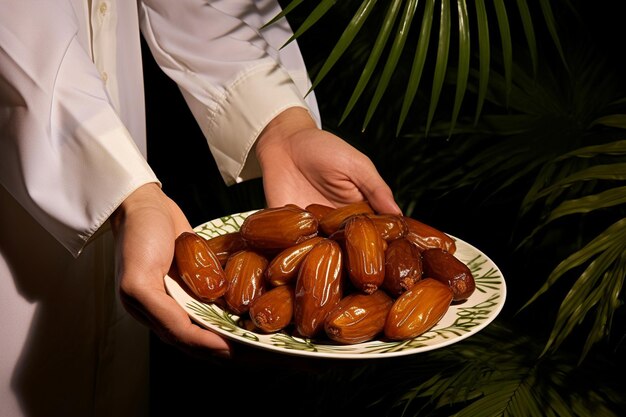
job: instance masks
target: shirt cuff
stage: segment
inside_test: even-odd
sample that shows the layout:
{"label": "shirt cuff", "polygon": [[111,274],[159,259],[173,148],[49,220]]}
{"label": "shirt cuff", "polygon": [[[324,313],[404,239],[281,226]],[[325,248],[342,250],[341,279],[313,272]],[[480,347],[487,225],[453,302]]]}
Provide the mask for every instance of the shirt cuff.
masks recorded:
{"label": "shirt cuff", "polygon": [[218,101],[214,112],[204,106],[204,117],[198,118],[224,181],[228,185],[259,177],[261,176],[261,169],[252,149],[258,136],[269,122],[283,111],[291,107],[301,107],[311,111],[289,74],[274,62],[258,66],[239,77],[226,89],[223,97]]}

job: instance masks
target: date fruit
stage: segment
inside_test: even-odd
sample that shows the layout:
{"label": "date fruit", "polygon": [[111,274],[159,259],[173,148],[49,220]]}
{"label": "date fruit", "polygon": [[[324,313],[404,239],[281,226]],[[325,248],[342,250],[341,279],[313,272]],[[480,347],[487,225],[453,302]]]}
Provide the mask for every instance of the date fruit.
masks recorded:
{"label": "date fruit", "polygon": [[281,207],[267,208],[259,210],[246,217],[240,228],[241,235],[248,245],[254,248],[265,250],[282,250],[308,239],[317,235],[319,223],[313,214],[297,206],[289,204]]}
{"label": "date fruit", "polygon": [[322,204],[317,203],[313,203],[306,206],[305,209],[306,210],[312,213],[318,220],[319,221],[320,220],[327,214],[335,209],[335,207],[329,206]]}
{"label": "date fruit", "polygon": [[283,285],[269,289],[257,297],[250,303],[249,310],[249,315],[251,320],[257,328],[266,333],[271,333],[279,331],[291,324],[293,318],[294,300],[295,296],[293,286],[289,285]]}
{"label": "date fruit", "polygon": [[423,276],[423,272],[422,257],[420,249],[406,238],[400,238],[389,242],[385,255],[385,275],[382,287],[391,295],[395,297],[414,286]]}
{"label": "date fruit", "polygon": [[342,223],[349,217],[358,214],[374,214],[374,211],[367,201],[360,201],[336,208],[324,215],[319,222],[319,229],[327,236],[331,235],[342,227]]}
{"label": "date fruit", "polygon": [[388,242],[394,240],[404,237],[408,233],[408,228],[402,216],[393,214],[371,214],[366,216],[371,219],[384,240]]}
{"label": "date fruit", "polygon": [[226,293],[228,286],[228,282],[223,268],[215,253],[211,249],[204,238],[193,232],[184,232],[179,235],[175,241],[175,263],[179,274],[189,289],[201,300],[207,302],[212,302],[221,297]]}
{"label": "date fruit", "polygon": [[456,244],[453,238],[441,231],[431,226],[409,217],[403,216],[408,229],[406,237],[419,247],[424,249],[433,248],[439,248],[445,250],[453,255],[456,250]]}
{"label": "date fruit", "polygon": [[284,285],[295,281],[301,263],[308,252],[312,249],[314,245],[320,242],[324,238],[317,236],[285,249],[275,256],[270,262],[266,270],[266,281],[273,286]]}
{"label": "date fruit", "polygon": [[389,312],[384,329],[384,335],[390,340],[403,340],[416,337],[431,329],[445,314],[449,308],[453,295],[451,289],[446,285],[432,278],[424,278],[396,299]]}
{"label": "date fruit", "polygon": [[373,221],[365,215],[352,215],[346,222],[344,244],[346,256],[346,261],[349,279],[357,289],[367,294],[371,294],[381,286],[384,280],[385,268],[385,242],[376,228]]}
{"label": "date fruit", "polygon": [[236,252],[246,248],[246,244],[238,231],[220,235],[207,239],[207,243],[216,255],[223,267],[226,263],[229,256]]}
{"label": "date fruit", "polygon": [[301,336],[311,338],[319,335],[324,329],[324,324],[326,317],[343,296],[343,256],[339,244],[333,240],[325,238],[310,250],[301,263],[295,286],[294,323],[297,331]]}
{"label": "date fruit", "polygon": [[264,292],[265,288],[265,284],[264,275],[268,262],[266,257],[252,250],[245,249],[230,256],[224,269],[229,285],[227,290],[224,296],[224,300],[231,311],[239,315],[248,312],[250,303]]}
{"label": "date fruit", "polygon": [[469,267],[453,255],[446,251],[438,248],[433,248],[422,251],[424,275],[435,279],[449,286],[453,292],[453,301],[459,301],[464,300],[471,296],[475,289],[475,281],[473,276]]}
{"label": "date fruit", "polygon": [[357,293],[353,293],[346,295],[328,315],[325,322],[325,332],[330,339],[339,343],[346,344],[355,344],[370,341],[383,332],[388,313],[394,301],[384,290],[378,290],[371,294]]}

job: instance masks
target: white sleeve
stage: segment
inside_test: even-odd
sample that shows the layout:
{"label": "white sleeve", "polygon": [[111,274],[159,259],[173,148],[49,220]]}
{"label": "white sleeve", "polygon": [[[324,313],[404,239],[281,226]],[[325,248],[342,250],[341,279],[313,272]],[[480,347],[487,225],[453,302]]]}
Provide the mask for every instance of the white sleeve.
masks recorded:
{"label": "white sleeve", "polygon": [[276,0],[143,0],[140,12],[142,33],[156,61],[165,73],[176,82],[208,142],[210,150],[227,185],[260,176],[261,172],[252,149],[257,137],[270,120],[286,108],[297,106],[307,108],[320,126],[319,114],[314,95],[307,93],[311,85],[298,45],[294,42],[281,49],[292,33],[285,19],[261,31],[261,27],[279,13],[280,9]]}
{"label": "white sleeve", "polygon": [[[70,3],[26,0],[2,2],[0,20],[0,182],[33,217],[75,256],[126,196],[141,184],[158,181],[109,102],[103,83],[88,54],[77,41],[78,23]],[[31,22],[38,22],[34,31]]]}

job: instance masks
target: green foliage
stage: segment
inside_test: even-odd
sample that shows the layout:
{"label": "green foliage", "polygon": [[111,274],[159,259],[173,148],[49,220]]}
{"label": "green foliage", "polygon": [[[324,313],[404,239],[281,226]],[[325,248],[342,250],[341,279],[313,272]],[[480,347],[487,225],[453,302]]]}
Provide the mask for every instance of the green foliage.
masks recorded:
{"label": "green foliage", "polygon": [[[507,325],[497,321],[485,331],[463,342],[453,345],[447,349],[435,351],[418,359],[407,360],[405,369],[396,379],[424,380],[409,389],[396,399],[393,410],[403,410],[396,415],[440,415],[464,417],[521,416],[537,417],[552,416],[618,416],[625,403],[620,399],[619,384],[606,385],[600,382],[608,375],[612,378],[616,377],[614,370],[606,369],[607,363],[600,362],[595,364],[598,373],[590,375],[576,366],[566,354],[556,354],[540,360],[541,346],[527,337],[518,335]],[[429,376],[426,378],[418,378],[413,375]]]}
{"label": "green foliage", "polygon": [[[452,9],[450,0],[426,0],[423,9],[417,0],[392,0],[389,4],[384,19],[371,25],[378,25],[378,36],[371,50],[370,56],[344,110],[342,120],[348,116],[372,79],[376,79],[376,87],[371,97],[362,127],[363,131],[367,128],[385,93],[392,77],[398,74],[397,68],[406,49],[415,50],[409,78],[399,81],[408,84],[396,129],[399,134],[414,103],[415,94],[426,69],[424,65],[430,49],[436,46],[430,44],[430,35],[433,23],[438,21],[438,37],[432,74],[432,85],[426,125],[426,134],[435,119],[435,114],[441,97],[445,79],[450,69],[449,55],[454,31],[459,35],[455,44],[458,54],[455,70],[457,74],[456,91],[452,109],[450,131],[454,129],[465,93],[472,49],[475,45],[471,41],[472,32],[478,31],[480,86],[481,93],[478,97],[476,120],[480,115],[485,91],[489,82],[491,38],[489,34],[490,22],[496,21],[499,33],[507,91],[512,84],[513,46],[509,13],[519,15],[529,52],[533,59],[533,68],[537,65],[537,49],[534,25],[530,8],[526,0],[518,0],[515,4],[499,0],[492,3],[493,9],[485,7],[484,0],[468,3],[464,0],[457,0],[456,14]],[[369,17],[384,7],[373,0],[363,0],[357,9],[314,78],[313,87],[317,87],[327,76],[340,57],[347,53]],[[333,0],[322,0],[308,13],[297,27],[291,40],[299,38],[324,16],[337,2]],[[542,0],[536,13],[541,14],[558,52],[563,58],[563,53],[550,1]],[[289,16],[304,0],[293,0],[285,3],[285,11],[276,17]],[[412,22],[421,14],[420,36],[410,38],[409,33],[413,26]],[[390,41],[390,33],[395,26],[396,30],[395,36]],[[403,11],[398,21],[399,11],[404,4]],[[383,69],[376,69],[381,63]]]}
{"label": "green foliage", "polygon": [[[324,46],[337,44],[332,30],[308,45],[305,36],[298,40],[309,49],[316,89],[328,126],[370,155],[393,189],[403,211],[483,247],[503,267],[511,295],[499,321],[465,342],[402,361],[402,372],[375,374],[381,386],[374,385],[368,391],[374,411],[387,410],[387,415],[472,416],[608,416],[625,414],[620,373],[624,367],[624,284],[626,268],[626,81],[614,55],[618,41],[595,34],[611,33],[612,7],[598,9],[599,23],[590,21],[589,11],[595,8],[583,2],[457,1],[454,9],[449,1],[426,0],[415,4],[408,1],[377,2],[375,8],[388,7],[377,14],[373,8],[358,28],[348,27],[330,62]],[[327,15],[333,26],[357,17],[353,11],[360,2],[337,2],[338,9]],[[503,331],[517,323],[516,333]],[[530,317],[530,324],[518,326]]]}

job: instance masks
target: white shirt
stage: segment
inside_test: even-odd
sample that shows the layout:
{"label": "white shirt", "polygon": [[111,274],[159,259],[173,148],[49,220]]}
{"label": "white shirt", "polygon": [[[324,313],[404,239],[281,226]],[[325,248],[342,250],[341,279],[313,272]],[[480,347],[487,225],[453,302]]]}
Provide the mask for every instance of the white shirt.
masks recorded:
{"label": "white shirt", "polygon": [[[0,310],[0,416],[38,415],[39,410],[51,415],[138,415],[145,404],[147,367],[145,330],[129,318],[115,297],[112,250],[106,220],[124,198],[142,184],[159,181],[146,161],[145,117],[140,48],[140,29],[159,65],[179,86],[208,143],[225,183],[231,184],[261,175],[252,147],[263,127],[282,110],[294,106],[307,107],[319,122],[314,94],[305,96],[311,85],[296,43],[280,49],[292,33],[284,20],[261,31],[260,27],[280,11],[275,0],[159,0],[134,2],[127,0],[0,0],[0,185]],[[117,371],[127,363],[136,363],[135,378],[132,371],[121,380]],[[77,398],[68,403],[61,395],[65,388]]]}

